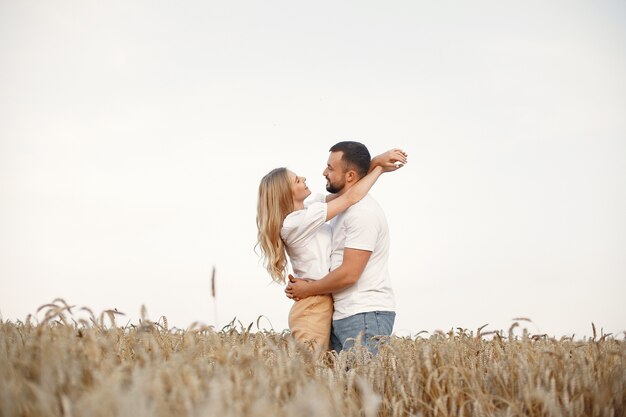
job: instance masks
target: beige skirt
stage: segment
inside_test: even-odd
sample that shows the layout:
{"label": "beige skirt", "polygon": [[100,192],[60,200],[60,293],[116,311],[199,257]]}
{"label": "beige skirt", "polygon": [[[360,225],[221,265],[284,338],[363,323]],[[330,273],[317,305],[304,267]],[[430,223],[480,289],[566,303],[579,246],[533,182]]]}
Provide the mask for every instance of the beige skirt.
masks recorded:
{"label": "beige skirt", "polygon": [[333,309],[333,301],[331,295],[318,295],[303,299],[294,303],[290,311],[288,321],[292,335],[299,341],[305,343],[310,343],[312,348],[315,350],[319,349],[328,350],[329,346]]}

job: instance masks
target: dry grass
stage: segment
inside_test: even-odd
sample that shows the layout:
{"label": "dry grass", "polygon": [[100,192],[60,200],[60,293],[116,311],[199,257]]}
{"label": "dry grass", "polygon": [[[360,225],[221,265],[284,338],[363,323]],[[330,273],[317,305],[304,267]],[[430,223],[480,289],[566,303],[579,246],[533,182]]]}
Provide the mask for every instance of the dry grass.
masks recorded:
{"label": "dry grass", "polygon": [[58,300],[42,308],[44,318],[23,323],[0,322],[0,417],[27,416],[460,416],[624,416],[626,412],[626,343],[606,335],[578,341],[537,336],[494,333],[489,338],[461,329],[447,333],[439,332],[427,338],[391,338],[375,358],[360,349],[319,358],[284,334],[231,325],[218,332],[206,326],[184,330],[170,329],[164,317],[155,323],[144,318],[139,324],[117,327],[114,323],[118,312],[109,310],[96,317],[87,310],[87,319],[77,319],[78,312]]}

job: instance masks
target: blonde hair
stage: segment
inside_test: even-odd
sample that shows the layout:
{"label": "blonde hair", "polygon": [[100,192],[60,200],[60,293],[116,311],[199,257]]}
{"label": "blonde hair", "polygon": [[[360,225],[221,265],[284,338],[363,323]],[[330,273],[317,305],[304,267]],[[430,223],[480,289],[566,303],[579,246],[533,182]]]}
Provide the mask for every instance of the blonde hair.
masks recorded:
{"label": "blonde hair", "polygon": [[275,168],[262,178],[259,188],[256,219],[258,231],[256,246],[260,247],[264,261],[264,266],[274,281],[284,284],[287,268],[287,257],[285,245],[280,235],[283,222],[287,215],[294,211],[294,205],[287,168]]}

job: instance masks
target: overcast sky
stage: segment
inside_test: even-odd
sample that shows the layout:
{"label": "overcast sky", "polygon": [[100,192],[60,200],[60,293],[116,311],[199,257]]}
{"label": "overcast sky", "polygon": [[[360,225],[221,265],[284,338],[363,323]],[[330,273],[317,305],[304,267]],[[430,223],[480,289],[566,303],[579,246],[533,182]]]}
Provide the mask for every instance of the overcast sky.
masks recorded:
{"label": "overcast sky", "polygon": [[[430,1],[269,2],[69,1],[44,2],[0,0],[0,310],[4,319],[22,319],[56,297],[99,311],[116,307],[134,321],[144,303],[152,319],[166,314],[171,325],[186,327],[195,321],[222,326],[236,317],[245,325],[265,315],[277,331],[286,328],[290,302],[271,280],[254,253],[256,196],[260,178],[274,167],[285,166],[306,177],[312,191],[324,192],[323,171],[330,146],[341,140],[360,140],[375,154],[397,146],[410,153],[409,165],[383,177],[371,192],[387,212],[391,235],[391,272],[397,303],[396,334],[403,335],[460,327],[474,329],[489,322],[488,330],[508,329],[514,317],[531,317],[530,332],[554,335],[591,335],[591,322],[618,335],[626,328],[626,4],[621,1],[434,2]],[[217,309],[210,293],[211,267],[217,267]]]}

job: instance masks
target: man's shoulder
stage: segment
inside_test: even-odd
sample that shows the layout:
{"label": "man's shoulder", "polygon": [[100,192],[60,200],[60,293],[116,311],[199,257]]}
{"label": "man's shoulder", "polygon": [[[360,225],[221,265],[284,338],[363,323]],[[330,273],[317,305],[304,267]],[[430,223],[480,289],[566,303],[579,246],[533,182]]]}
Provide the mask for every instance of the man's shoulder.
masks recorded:
{"label": "man's shoulder", "polygon": [[362,199],[357,203],[351,207],[350,207],[348,211],[358,212],[369,211],[375,211],[382,210],[381,207],[377,201],[372,195],[368,194]]}
{"label": "man's shoulder", "polygon": [[360,201],[354,205],[349,208],[345,213],[345,219],[348,220],[366,218],[377,218],[384,215],[383,211],[378,203],[372,196],[368,194]]}

